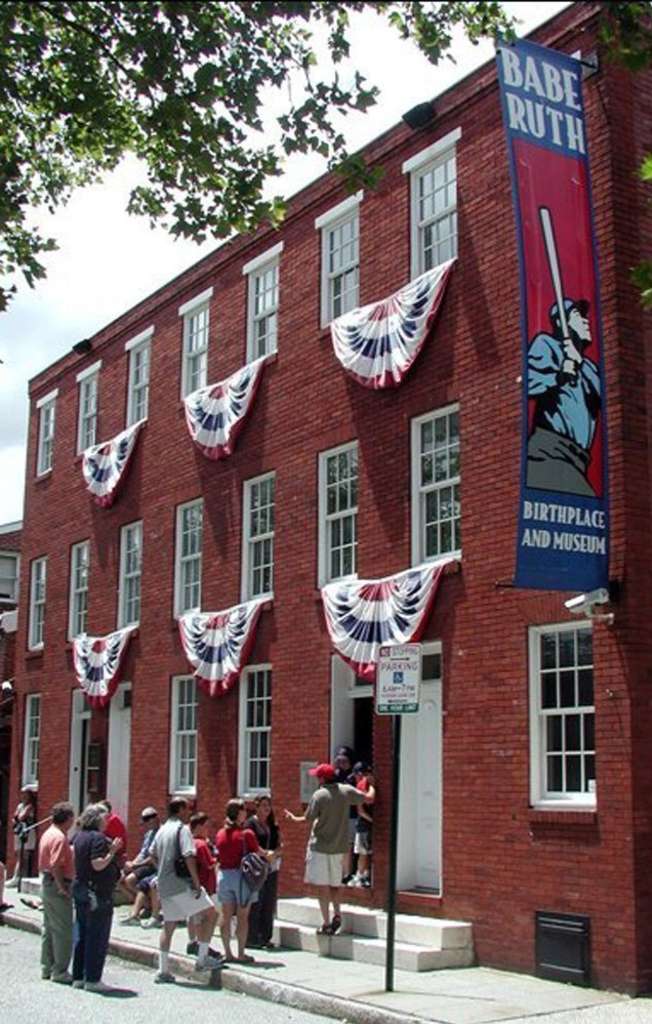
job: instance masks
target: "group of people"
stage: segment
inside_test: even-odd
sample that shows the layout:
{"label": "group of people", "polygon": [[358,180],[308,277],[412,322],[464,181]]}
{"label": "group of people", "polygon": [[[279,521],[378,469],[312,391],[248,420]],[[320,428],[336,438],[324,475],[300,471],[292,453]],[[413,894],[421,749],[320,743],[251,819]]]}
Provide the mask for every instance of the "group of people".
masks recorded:
{"label": "group of people", "polygon": [[[169,963],[172,937],[181,923],[188,927],[187,954],[195,956],[197,971],[212,971],[227,962],[253,963],[247,948],[272,948],[282,844],[270,796],[260,795],[249,808],[241,798],[228,800],[222,827],[211,837],[207,812],[193,811],[184,797],[170,799],[164,824],[153,805],[141,811],[142,841],[138,855],[127,860],[127,829],[108,801],[88,805],[76,820],[72,804],[63,801],[52,806],[51,822],[38,844],[38,865],[42,880],[43,929],[41,958],[42,978],[95,992],[109,989],[102,979],[113,917],[116,891],[121,891],[131,905],[122,925],[160,928],[157,983],[175,982]],[[319,934],[334,935],[342,925],[339,891],[342,884],[368,886],[372,852],[372,817],[376,783],[370,767],[362,762],[354,763],[351,749],[340,747],[332,763],[323,763],[310,771],[319,784],[302,816],[285,809],[285,820],[312,824],[306,854],[305,882],[317,889],[322,918]],[[34,802],[26,797],[15,811],[30,836],[36,836]],[[210,948],[218,920],[224,954]],[[8,907],[3,900],[4,868],[0,865],[0,912]],[[22,834],[21,850],[24,854],[26,834]]]}

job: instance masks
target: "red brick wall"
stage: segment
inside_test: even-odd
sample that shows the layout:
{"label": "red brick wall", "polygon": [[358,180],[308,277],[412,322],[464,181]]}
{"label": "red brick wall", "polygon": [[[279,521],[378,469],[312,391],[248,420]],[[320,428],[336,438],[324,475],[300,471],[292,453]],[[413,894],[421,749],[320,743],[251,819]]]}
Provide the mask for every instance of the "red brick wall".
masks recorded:
{"label": "red brick wall", "polygon": [[[131,827],[145,803],[163,804],[167,796],[170,677],[188,671],[172,618],[175,505],[203,494],[205,505],[202,604],[205,609],[225,608],[240,599],[242,482],[267,470],[277,471],[274,609],[264,612],[250,663],[273,663],[272,779],[276,808],[298,805],[298,762],[329,756],[330,650],[317,593],[317,453],[357,437],[360,450],[359,575],[377,577],[410,565],[409,419],[457,400],[461,404],[463,571],[445,578],[426,636],[442,640],[444,676],[443,891],[431,912],[473,921],[479,962],[530,971],[534,968],[534,910],[543,909],[590,914],[593,933],[593,978],[597,984],[634,990],[649,984],[650,914],[649,700],[650,650],[644,556],[649,553],[649,436],[641,361],[643,325],[626,272],[641,247],[631,228],[635,161],[649,116],[648,92],[633,107],[631,80],[609,67],[586,85],[586,101],[602,275],[611,451],[613,538],[612,574],[626,581],[614,628],[596,625],[594,633],[599,796],[597,814],[545,814],[529,808],[528,626],[566,620],[561,594],[516,591],[507,586],[514,568],[520,425],[521,366],[516,245],[504,140],[493,69],[489,66],[441,97],[435,127],[416,134],[401,125],[371,147],[387,169],[381,187],[361,204],[361,304],[384,296],[409,279],[409,179],[401,173],[402,161],[459,125],[459,258],[434,335],[400,390],[374,394],[347,379],[333,356],[328,333],[319,329],[319,237],[313,219],[345,196],[333,180],[325,177],[292,201],[281,262],[279,357],[266,368],[254,410],[231,459],[215,464],[196,452],[187,436],[179,394],[181,327],[177,306],[212,283],[209,380],[221,379],[245,362],[246,300],[242,263],[277,241],[270,232],[226,246],[101,332],[87,358],[67,357],[33,383],[21,591],[26,595],[30,559],[49,556],[45,651],[25,655],[26,615],[19,631],[20,719],[26,692],[43,692],[41,810],[67,794],[72,664],[65,642],[70,545],[89,537],[91,549],[90,633],[103,634],[116,627],[120,526],[144,519],[144,559],[141,625],[125,659],[124,678],[133,681]],[[124,427],[127,365],[123,342],[154,323],[149,421],[139,441],[126,486],[113,509],[97,509],[87,498],[74,450],[77,412],[75,373],[101,355],[99,437],[108,438]],[[219,699],[201,698],[198,801],[218,822],[237,781],[237,691]],[[384,894],[386,862],[381,843],[389,824],[390,739],[388,722],[378,721],[373,742],[382,791],[377,809],[376,891],[364,897],[378,904]],[[59,387],[54,470],[45,480],[34,480],[37,420],[33,402],[55,385]],[[575,5],[536,37],[569,50],[590,48],[586,5]],[[286,893],[302,891],[303,831],[287,825],[282,887]]]}

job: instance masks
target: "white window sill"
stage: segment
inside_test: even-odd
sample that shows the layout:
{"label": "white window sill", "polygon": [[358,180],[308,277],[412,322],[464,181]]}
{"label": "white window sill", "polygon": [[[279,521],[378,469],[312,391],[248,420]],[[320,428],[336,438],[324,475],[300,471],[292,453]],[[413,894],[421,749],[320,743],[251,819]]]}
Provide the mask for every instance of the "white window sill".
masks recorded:
{"label": "white window sill", "polygon": [[174,788],[169,795],[170,799],[181,798],[189,800],[195,800],[197,791],[194,789],[188,789]]}
{"label": "white window sill", "polygon": [[49,469],[38,472],[35,477],[35,481],[40,481],[45,479],[52,475],[52,466]]}
{"label": "white window sill", "polygon": [[551,800],[538,800],[532,804],[531,809],[535,811],[548,811],[558,813],[578,812],[589,813],[595,813],[597,806],[597,801],[593,801]]}

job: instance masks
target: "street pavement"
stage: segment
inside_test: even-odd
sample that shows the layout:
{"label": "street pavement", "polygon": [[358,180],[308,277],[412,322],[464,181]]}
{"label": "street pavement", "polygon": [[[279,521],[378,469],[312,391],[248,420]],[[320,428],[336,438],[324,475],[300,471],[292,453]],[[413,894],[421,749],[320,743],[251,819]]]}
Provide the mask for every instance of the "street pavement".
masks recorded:
{"label": "street pavement", "polygon": [[176,986],[156,986],[153,982],[159,931],[123,927],[116,912],[110,948],[122,958],[111,957],[105,971],[105,980],[129,991],[110,997],[66,989],[40,980],[38,931],[42,915],[15,900],[21,911],[4,914],[6,927],[0,927],[0,1010],[9,1009],[9,1021],[25,1019],[24,1007],[30,1004],[47,1009],[48,1024],[71,1020],[71,999],[76,1010],[80,997],[94,1024],[116,1023],[116,1014],[123,1013],[130,1023],[172,1020],[189,1005],[201,1012],[237,1013],[237,1024],[245,1024],[264,1013],[266,1024],[316,1024],[334,1019],[351,1024],[553,1024],[652,1024],[652,999],[631,999],[615,993],[545,981],[528,975],[482,968],[451,969],[418,973],[395,971],[395,992],[384,992],[384,968],[291,949],[256,951],[256,964],[234,967],[222,972],[223,990],[208,990],[193,971],[191,958],[185,957],[186,932],[180,928],[174,936],[172,965],[180,980]]}
{"label": "street pavement", "polygon": [[330,1019],[237,993],[210,990],[201,982],[182,978],[173,986],[153,985],[153,971],[136,964],[110,957],[104,972],[104,981],[118,988],[112,995],[92,993],[40,980],[39,963],[40,942],[36,935],[4,927],[0,931],[0,1010],[3,1020],[25,1024],[68,1024],[76,1020],[92,1020],[93,1024],[118,1024],[122,1021],[134,1024],[178,1024],[179,1020],[192,1021],[199,1016],[211,1021],[232,1021],[240,1024],[299,1024],[333,1024]]}

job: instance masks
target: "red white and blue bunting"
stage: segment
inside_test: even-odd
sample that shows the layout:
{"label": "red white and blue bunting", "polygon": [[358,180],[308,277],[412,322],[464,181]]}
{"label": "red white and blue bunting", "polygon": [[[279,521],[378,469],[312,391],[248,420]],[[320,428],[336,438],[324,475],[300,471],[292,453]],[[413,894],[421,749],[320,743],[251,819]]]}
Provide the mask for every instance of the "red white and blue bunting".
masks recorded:
{"label": "red white and blue bunting", "polygon": [[115,499],[118,487],[123,478],[132,454],[141,428],[146,421],[142,420],[117,435],[111,440],[88,448],[83,452],[82,470],[88,491],[92,494],[97,504],[103,507],[110,507]]}
{"label": "red white and blue bunting", "polygon": [[73,641],[73,660],[77,680],[92,707],[103,707],[108,704],[120,682],[119,672],[130,637],[134,631],[134,626],[113,632],[103,637],[78,636]]}
{"label": "red white and blue bunting", "polygon": [[263,357],[247,364],[222,382],[201,388],[187,396],[185,403],[186,422],[193,441],[208,458],[216,460],[230,455],[235,445],[235,441],[251,408],[261,377],[262,369],[267,357]]}
{"label": "red white and blue bunting", "polygon": [[179,627],[182,644],[188,660],[195,669],[194,674],[200,686],[212,696],[222,695],[231,688],[238,679],[242,669],[246,664],[254,641],[257,622],[265,600],[254,600],[222,611],[209,613],[189,612],[179,618]]}
{"label": "red white and blue bunting", "polygon": [[365,387],[380,389],[399,385],[421,350],[441,303],[454,260],[450,260],[414,279],[387,299],[349,312],[331,322],[331,335],[335,354],[346,371]]}
{"label": "red white and blue bunting", "polygon": [[359,677],[375,681],[380,645],[403,644],[419,640],[426,625],[433,605],[439,581],[446,563],[427,564],[378,580],[352,580],[336,581],[323,587],[321,591],[326,623],[334,649],[354,670]]}

